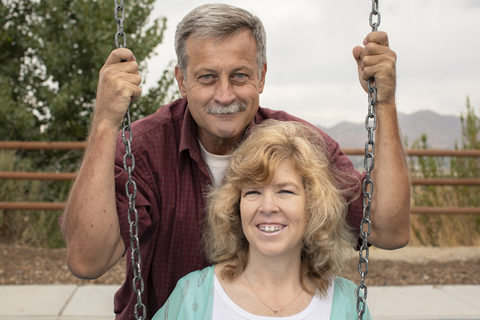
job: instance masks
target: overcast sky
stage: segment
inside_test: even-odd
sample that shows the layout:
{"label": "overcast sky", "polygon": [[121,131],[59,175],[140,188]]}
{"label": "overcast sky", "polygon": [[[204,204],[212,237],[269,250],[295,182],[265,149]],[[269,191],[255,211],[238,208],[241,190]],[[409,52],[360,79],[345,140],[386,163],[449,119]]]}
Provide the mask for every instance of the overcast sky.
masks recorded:
{"label": "overcast sky", "polygon": [[[368,19],[371,8],[371,0],[240,0],[210,1],[188,0],[173,1],[157,0],[153,16],[167,16],[168,22],[164,42],[157,49],[158,55],[149,62],[149,71],[145,88],[155,84],[170,61],[176,59],[173,43],[175,28],[182,18],[194,8],[205,3],[222,2],[241,7],[254,13],[264,22],[267,35],[267,53],[268,67],[265,90],[260,97],[260,106],[285,111],[317,125],[329,127],[342,121],[363,122],[367,111],[367,96],[358,83],[356,65],[351,52],[354,46],[362,44],[363,39],[371,30]],[[459,116],[464,110],[467,94],[478,115],[480,104],[480,0],[380,0],[381,25],[379,29],[388,33],[391,47],[397,54],[397,107],[399,112],[409,114],[422,110],[431,110],[441,114]]]}

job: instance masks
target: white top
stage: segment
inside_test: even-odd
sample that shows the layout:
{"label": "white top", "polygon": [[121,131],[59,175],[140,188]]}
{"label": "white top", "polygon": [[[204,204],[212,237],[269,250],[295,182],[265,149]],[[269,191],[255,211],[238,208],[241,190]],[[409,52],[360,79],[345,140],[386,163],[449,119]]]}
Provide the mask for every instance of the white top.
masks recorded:
{"label": "white top", "polygon": [[[258,320],[269,320],[277,317],[271,317],[255,315],[248,312],[241,308],[230,299],[224,290],[216,275],[214,277],[214,290],[213,311],[212,320],[222,320],[226,319],[233,320],[243,320],[247,319]],[[321,299],[318,289],[316,290],[315,294],[310,303],[305,309],[298,314],[281,318],[285,320],[329,320],[330,318],[332,308],[334,289],[334,280],[332,282],[327,290],[327,296]]]}
{"label": "white top", "polygon": [[198,140],[203,158],[206,163],[212,180],[215,187],[219,187],[223,179],[231,157],[231,155],[217,155],[209,153],[204,147],[199,140]]}

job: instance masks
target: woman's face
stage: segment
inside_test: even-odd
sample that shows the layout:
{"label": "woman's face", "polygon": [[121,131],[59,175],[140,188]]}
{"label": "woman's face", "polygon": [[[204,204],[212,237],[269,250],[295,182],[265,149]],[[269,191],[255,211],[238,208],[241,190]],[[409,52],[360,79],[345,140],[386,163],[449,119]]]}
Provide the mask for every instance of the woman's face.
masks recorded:
{"label": "woman's face", "polygon": [[305,205],[306,199],[302,178],[291,161],[287,159],[281,162],[274,173],[273,179],[269,185],[241,189],[240,209],[243,231],[249,243],[250,254],[258,254],[271,257],[282,256],[296,258],[300,256],[302,245],[302,239],[306,225]]}

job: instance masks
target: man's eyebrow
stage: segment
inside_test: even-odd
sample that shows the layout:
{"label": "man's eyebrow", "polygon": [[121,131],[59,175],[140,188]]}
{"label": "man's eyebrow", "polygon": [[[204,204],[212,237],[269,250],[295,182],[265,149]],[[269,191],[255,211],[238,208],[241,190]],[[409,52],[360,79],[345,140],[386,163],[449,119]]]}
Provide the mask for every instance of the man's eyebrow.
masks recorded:
{"label": "man's eyebrow", "polygon": [[245,70],[250,72],[251,70],[250,68],[244,65],[245,66],[236,67],[238,68],[233,69],[232,73],[235,73],[239,71],[243,71]]}
{"label": "man's eyebrow", "polygon": [[205,74],[213,74],[217,73],[217,71],[213,69],[209,68],[199,68],[199,69],[194,71],[194,75],[196,76],[202,74],[202,75]]}

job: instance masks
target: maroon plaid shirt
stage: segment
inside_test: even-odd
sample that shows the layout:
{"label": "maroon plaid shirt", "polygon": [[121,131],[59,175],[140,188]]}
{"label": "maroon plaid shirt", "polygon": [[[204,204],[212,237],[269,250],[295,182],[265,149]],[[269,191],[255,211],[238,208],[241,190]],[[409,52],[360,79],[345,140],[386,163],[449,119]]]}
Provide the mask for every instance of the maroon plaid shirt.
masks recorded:
{"label": "maroon plaid shirt", "polygon": [[[204,203],[202,192],[211,181],[199,147],[195,123],[188,109],[186,99],[180,99],[159,109],[155,114],[132,123],[133,140],[132,149],[135,159],[134,179],[138,189],[136,205],[138,211],[141,260],[141,271],[145,286],[142,299],[147,308],[149,320],[165,302],[179,279],[190,272],[207,266],[200,243]],[[133,271],[130,261],[130,238],[127,214],[128,210],[128,200],[125,194],[125,186],[128,176],[123,167],[124,143],[119,135],[115,164],[116,194],[118,212],[122,236],[127,250],[126,279],[124,284],[115,295],[114,310],[118,319],[134,319],[133,310],[137,299],[132,290]],[[323,136],[333,161],[340,170],[353,174],[361,178],[346,155],[341,151],[337,143],[323,132],[317,129]],[[250,126],[268,119],[289,120],[306,122],[283,112],[260,108]],[[363,209],[362,198],[360,197],[351,204],[347,219],[350,225],[359,228]],[[356,191],[361,187],[357,182]]]}

